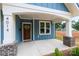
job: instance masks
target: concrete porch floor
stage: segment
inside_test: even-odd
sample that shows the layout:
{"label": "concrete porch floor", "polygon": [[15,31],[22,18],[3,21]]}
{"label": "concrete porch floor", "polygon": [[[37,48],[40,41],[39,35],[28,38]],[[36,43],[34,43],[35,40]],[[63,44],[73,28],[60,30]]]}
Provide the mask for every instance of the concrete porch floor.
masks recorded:
{"label": "concrete porch floor", "polygon": [[18,46],[18,50],[17,55],[20,56],[40,56],[49,54],[53,52],[54,52],[55,48],[59,48],[61,50],[67,49],[70,48],[70,47],[63,45],[63,42],[59,40],[55,39],[51,39],[47,40],[40,40],[28,42],[20,43]]}

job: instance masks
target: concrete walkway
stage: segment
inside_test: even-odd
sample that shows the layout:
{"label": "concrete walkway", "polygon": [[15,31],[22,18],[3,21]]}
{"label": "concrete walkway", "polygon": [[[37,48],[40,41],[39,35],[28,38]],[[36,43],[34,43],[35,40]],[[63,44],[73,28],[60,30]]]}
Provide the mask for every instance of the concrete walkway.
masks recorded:
{"label": "concrete walkway", "polygon": [[60,50],[64,50],[65,49],[70,47],[68,47],[64,45],[63,45],[62,41],[55,39],[50,39],[48,40],[40,40],[28,42],[25,42],[18,45],[18,54],[16,55],[21,56],[40,56],[52,53],[52,51],[53,53],[55,48],[59,48]]}

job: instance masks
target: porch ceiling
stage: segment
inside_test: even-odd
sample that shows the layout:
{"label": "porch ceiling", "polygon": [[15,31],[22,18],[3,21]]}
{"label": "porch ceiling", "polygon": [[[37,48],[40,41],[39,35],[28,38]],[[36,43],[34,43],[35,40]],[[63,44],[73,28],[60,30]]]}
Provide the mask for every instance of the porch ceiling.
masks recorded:
{"label": "porch ceiling", "polygon": [[55,22],[59,22],[69,20],[69,18],[65,16],[57,14],[48,13],[44,13],[32,12],[28,12],[24,13],[20,13],[18,14],[21,19],[31,19],[44,20],[51,20]]}

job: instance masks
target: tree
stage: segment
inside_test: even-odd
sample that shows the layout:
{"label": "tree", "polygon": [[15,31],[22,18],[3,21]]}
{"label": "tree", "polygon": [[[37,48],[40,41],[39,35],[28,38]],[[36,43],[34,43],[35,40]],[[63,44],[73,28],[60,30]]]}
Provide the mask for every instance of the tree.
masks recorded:
{"label": "tree", "polygon": [[60,30],[65,28],[65,23],[56,23],[55,26],[56,30]]}
{"label": "tree", "polygon": [[56,30],[61,30],[62,26],[62,24],[60,23],[55,23],[55,26]]}
{"label": "tree", "polygon": [[64,29],[66,27],[66,23],[63,23],[62,25],[62,29]]}
{"label": "tree", "polygon": [[74,29],[79,30],[79,19],[78,21],[73,23],[72,26]]}

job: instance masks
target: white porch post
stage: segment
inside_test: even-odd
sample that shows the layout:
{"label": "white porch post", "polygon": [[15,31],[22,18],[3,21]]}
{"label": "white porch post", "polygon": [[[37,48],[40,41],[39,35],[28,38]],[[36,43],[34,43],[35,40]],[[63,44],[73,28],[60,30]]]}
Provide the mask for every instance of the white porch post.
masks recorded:
{"label": "white porch post", "polygon": [[15,20],[13,19],[13,15],[4,15],[4,37],[3,44],[7,44],[14,43],[15,39]]}
{"label": "white porch post", "polygon": [[66,21],[66,36],[71,37],[72,37],[72,24],[71,20],[67,20],[69,21]]}

